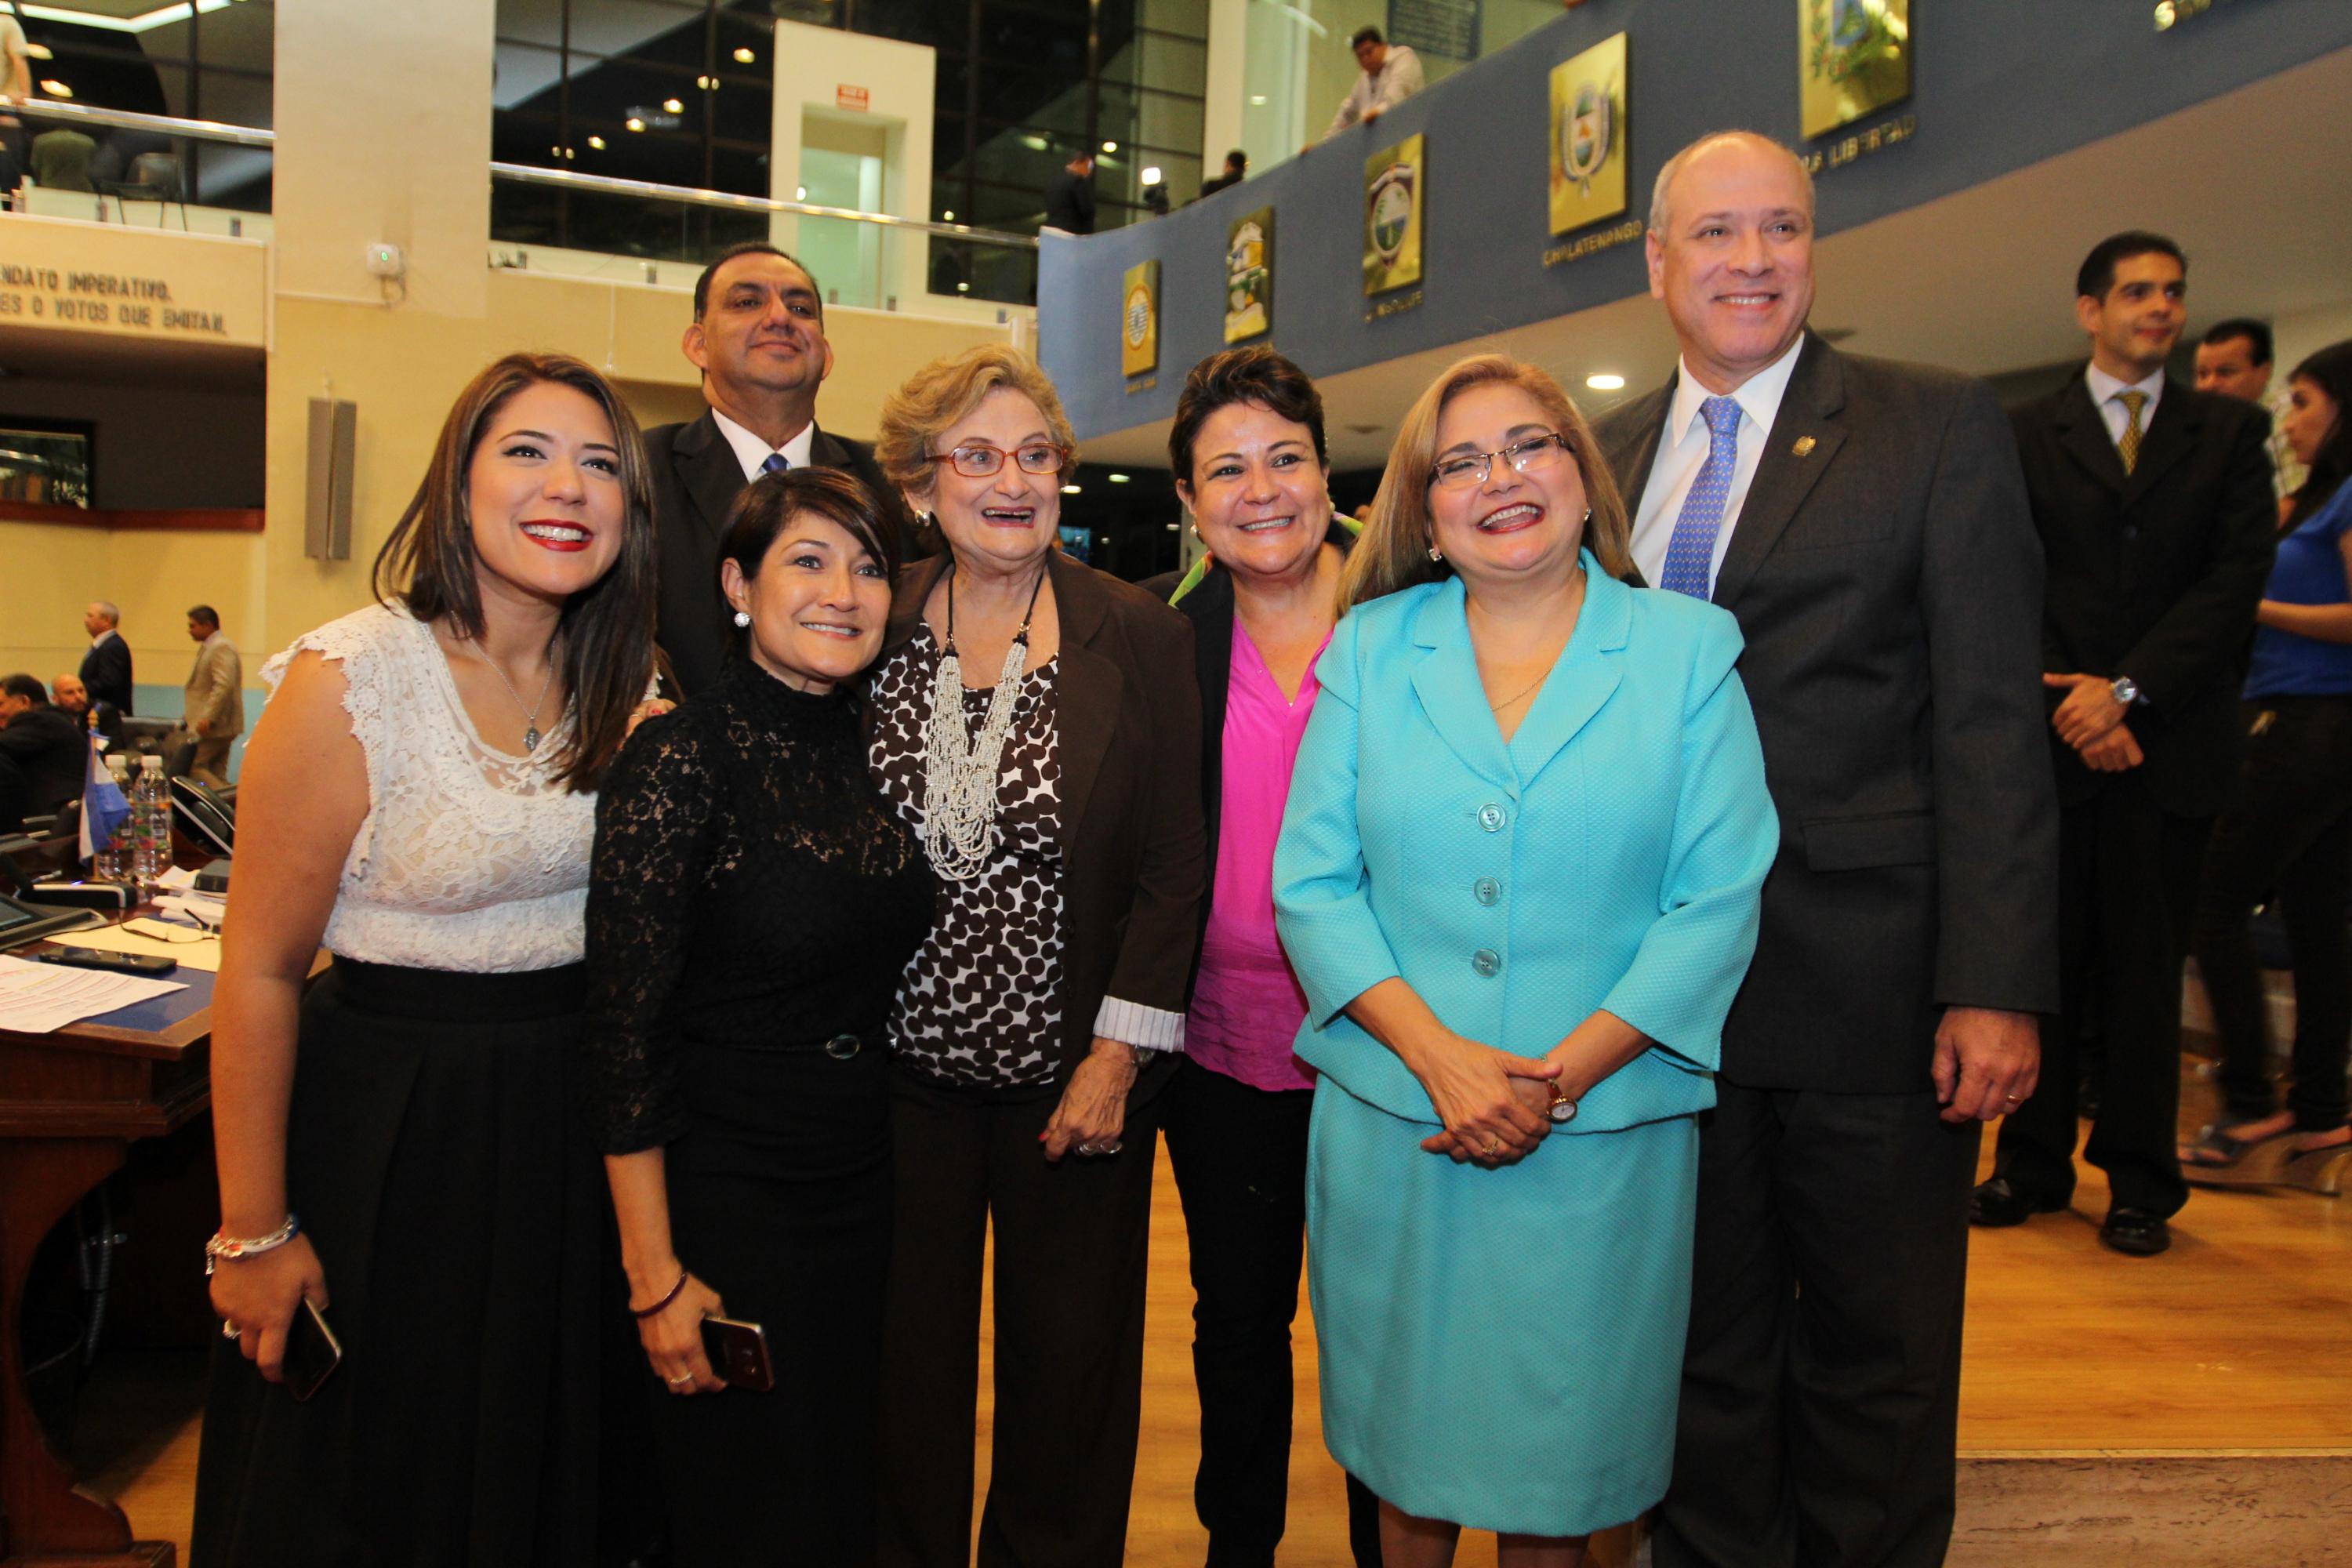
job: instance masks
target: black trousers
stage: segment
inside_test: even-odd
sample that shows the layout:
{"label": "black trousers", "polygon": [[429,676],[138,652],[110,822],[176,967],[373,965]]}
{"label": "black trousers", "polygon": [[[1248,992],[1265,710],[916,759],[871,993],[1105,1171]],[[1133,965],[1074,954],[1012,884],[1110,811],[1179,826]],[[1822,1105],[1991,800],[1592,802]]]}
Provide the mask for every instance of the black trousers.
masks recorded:
{"label": "black trousers", "polygon": [[2241,796],[2217,822],[2207,851],[2193,926],[2193,946],[2224,1049],[2221,1083],[2232,1119],[2261,1119],[2275,1110],[2266,1014],[2247,921],[2255,903],[2274,889],[2291,945],[2297,1011],[2289,1103],[2300,1131],[2330,1131],[2347,1121],[2347,1056],[2352,1038],[2352,696],[2272,697],[2248,704],[2249,746]]}
{"label": "black trousers", "polygon": [[[1195,1294],[1193,1362],[1201,1410],[1201,1458],[1194,1489],[1195,1509],[1209,1535],[1206,1568],[1270,1568],[1286,1527],[1294,1392],[1291,1328],[1297,1314],[1304,1237],[1307,1148],[1313,1089],[1268,1091],[1186,1061],[1166,1093],[1165,1130],[1171,1163],[1183,1205]],[[1379,1568],[1378,1499],[1351,1475],[1347,1479],[1350,1544],[1358,1568]]]}
{"label": "black trousers", "polygon": [[2003,1119],[1997,1141],[1996,1172],[2021,1192],[2063,1204],[2074,1193],[2078,1079],[2076,1050],[2087,1017],[2097,1017],[2106,1058],[2099,1110],[2083,1156],[2109,1177],[2113,1205],[2169,1217],[2186,1203],[2188,1192],[2178,1161],[2180,996],[2183,965],[2199,868],[2212,820],[2163,812],[2135,775],[2110,781],[2095,798],[2061,811],[2062,1016],[2043,1023],[2039,1085],[2032,1099]]}
{"label": "black trousers", "polygon": [[1955,1461],[1969,1205],[1980,1127],[1941,1123],[1933,1094],[1862,1095],[1748,1087],[1719,1076],[1717,1108],[1702,1117],[1694,1287],[1672,1482],[1659,1514],[1654,1560],[1662,1568],[1930,1568],[1945,1558],[1955,1513]]}
{"label": "black trousers", "polygon": [[942,1084],[898,1067],[893,1079],[896,1219],[884,1320],[878,1562],[887,1568],[966,1568],[972,1561],[971,1509],[983,1247],[994,1221],[992,1469],[977,1545],[980,1568],[1118,1568],[1124,1552],[1139,1432],[1150,1189],[1158,1128],[1157,1103],[1129,1108],[1118,1155],[1045,1162],[1038,1141],[1059,1099],[1055,1089],[987,1092]]}

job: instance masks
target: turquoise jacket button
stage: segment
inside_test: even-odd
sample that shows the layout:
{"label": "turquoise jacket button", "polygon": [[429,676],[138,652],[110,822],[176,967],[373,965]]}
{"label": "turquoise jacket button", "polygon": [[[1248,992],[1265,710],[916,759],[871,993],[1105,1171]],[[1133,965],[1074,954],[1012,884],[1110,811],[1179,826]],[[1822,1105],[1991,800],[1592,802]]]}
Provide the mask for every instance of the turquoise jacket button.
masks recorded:
{"label": "turquoise jacket button", "polygon": [[1473,954],[1471,962],[1474,969],[1480,976],[1491,978],[1497,974],[1502,964],[1499,956],[1491,950],[1482,949]]}

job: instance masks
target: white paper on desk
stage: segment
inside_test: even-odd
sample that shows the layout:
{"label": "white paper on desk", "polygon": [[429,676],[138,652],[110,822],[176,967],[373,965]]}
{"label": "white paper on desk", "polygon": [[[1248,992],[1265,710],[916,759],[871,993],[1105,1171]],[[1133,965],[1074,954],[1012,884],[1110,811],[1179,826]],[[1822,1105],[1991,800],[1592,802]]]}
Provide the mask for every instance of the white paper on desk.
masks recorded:
{"label": "white paper on desk", "polygon": [[169,942],[142,936],[117,925],[74,931],[59,938],[61,944],[123,953],[170,958],[189,968],[216,973],[221,964],[221,942],[216,936]]}
{"label": "white paper on desk", "polygon": [[179,982],[123,975],[0,956],[0,1028],[24,1033],[48,1033],[82,1019],[95,1016],[186,987]]}

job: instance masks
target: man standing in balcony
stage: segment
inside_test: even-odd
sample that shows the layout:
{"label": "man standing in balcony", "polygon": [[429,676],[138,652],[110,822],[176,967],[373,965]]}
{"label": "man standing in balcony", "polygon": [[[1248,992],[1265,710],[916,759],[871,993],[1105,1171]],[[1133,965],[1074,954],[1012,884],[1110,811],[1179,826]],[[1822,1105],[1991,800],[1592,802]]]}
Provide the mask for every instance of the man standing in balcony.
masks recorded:
{"label": "man standing in balcony", "polygon": [[868,488],[884,517],[898,519],[908,559],[929,552],[865,445],[826,434],[814,422],[816,396],[834,363],[816,281],[795,258],[767,242],[752,241],[725,249],[699,276],[694,293],[694,317],[682,340],[684,355],[700,370],[707,410],[698,419],[648,430],[646,444],[654,490],[660,555],[657,640],[686,694],[705,690],[716,682],[724,660],[728,613],[718,588],[718,552],[729,510],[740,492],[762,474],[814,465],[846,472]]}
{"label": "man standing in balcony", "polygon": [[1352,124],[1375,122],[1385,111],[1423,90],[1426,83],[1423,69],[1414,50],[1406,47],[1387,45],[1379,27],[1367,25],[1353,35],[1349,44],[1362,72],[1335,114],[1323,140],[1327,141]]}
{"label": "man standing in balcony", "polygon": [[2057,818],[2040,704],[2041,556],[2009,424],[1988,386],[1937,369],[1844,355],[1806,328],[1813,293],[1811,179],[1793,153],[1760,135],[1704,137],[1669,160],[1655,185],[1646,239],[1651,293],[1664,302],[1682,353],[1671,382],[1596,420],[1596,437],[1633,512],[1633,556],[1649,583],[1730,610],[1747,640],[1740,671],[1759,724],[1782,844],[1764,891],[1759,949],[1724,1029],[1717,1106],[1702,1119],[1695,1277],[1673,1473],[1654,1550],[1659,1568],[1927,1568],[1943,1562],[1954,1521],[1957,1417],[1969,1192],[1984,1121],[2022,1103],[2036,1087],[2037,1015],[2056,1008]]}
{"label": "man standing in balcony", "polygon": [[1058,172],[1049,179],[1044,192],[1045,216],[1041,232],[1083,237],[1093,234],[1097,215],[1097,203],[1092,183],[1096,159],[1091,152],[1082,149]]}

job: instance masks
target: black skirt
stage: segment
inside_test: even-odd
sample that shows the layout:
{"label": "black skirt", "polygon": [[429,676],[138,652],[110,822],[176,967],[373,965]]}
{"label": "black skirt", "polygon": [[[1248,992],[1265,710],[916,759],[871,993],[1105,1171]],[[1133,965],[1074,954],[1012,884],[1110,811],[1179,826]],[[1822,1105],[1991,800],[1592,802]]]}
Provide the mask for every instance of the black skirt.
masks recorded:
{"label": "black skirt", "polygon": [[344,1359],[307,1405],[266,1383],[227,1341],[216,1346],[203,1431],[191,1556],[194,1568],[580,1564],[596,1562],[599,1321],[613,1310],[599,1226],[605,1184],[568,1093],[584,967],[497,975],[403,969],[339,959],[304,1001],[288,1133],[287,1194],[320,1260]]}

